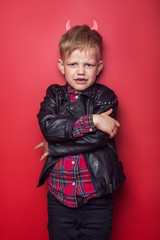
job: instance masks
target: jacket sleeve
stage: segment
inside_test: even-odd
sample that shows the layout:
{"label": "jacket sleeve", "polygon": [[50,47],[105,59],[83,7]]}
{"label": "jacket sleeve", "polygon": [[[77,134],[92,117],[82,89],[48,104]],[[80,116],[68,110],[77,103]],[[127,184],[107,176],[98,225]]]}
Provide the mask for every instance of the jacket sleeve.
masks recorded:
{"label": "jacket sleeve", "polygon": [[[90,152],[97,150],[99,148],[103,147],[106,143],[109,137],[109,135],[97,129],[95,132],[89,133],[84,136],[78,138],[74,141],[61,142],[57,143],[49,143],[49,150],[50,156],[55,157],[63,156],[72,155],[83,153]],[[118,101],[117,97],[112,90],[109,95],[104,91],[95,103],[94,110],[93,114],[99,114],[108,110],[112,107],[113,111],[111,115],[111,117],[116,118],[116,112],[118,105]]]}
{"label": "jacket sleeve", "polygon": [[45,139],[49,142],[63,142],[71,140],[74,138],[72,132],[73,127],[75,123],[78,119],[78,117],[66,116],[60,116],[57,114],[58,110],[57,108],[59,99],[58,100],[58,95],[56,92],[55,85],[51,85],[47,90],[46,95],[43,102],[41,103],[41,107],[39,112],[37,115],[40,127],[40,128]]}

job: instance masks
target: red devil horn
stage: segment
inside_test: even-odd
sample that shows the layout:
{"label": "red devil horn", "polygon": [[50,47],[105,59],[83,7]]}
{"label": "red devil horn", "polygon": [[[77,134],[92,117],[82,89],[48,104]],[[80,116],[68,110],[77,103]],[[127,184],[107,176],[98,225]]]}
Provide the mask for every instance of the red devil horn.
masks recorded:
{"label": "red devil horn", "polygon": [[66,24],[66,31],[67,31],[71,28],[70,24],[70,20],[68,20]]}
{"label": "red devil horn", "polygon": [[96,21],[94,19],[93,22],[93,27],[90,29],[95,30],[97,31],[98,27],[98,25]]}
{"label": "red devil horn", "polygon": [[[90,29],[95,30],[97,31],[98,27],[98,25],[96,21],[94,19],[93,22],[93,27]],[[68,20],[66,24],[66,31],[67,31],[71,28],[70,24],[70,20]]]}

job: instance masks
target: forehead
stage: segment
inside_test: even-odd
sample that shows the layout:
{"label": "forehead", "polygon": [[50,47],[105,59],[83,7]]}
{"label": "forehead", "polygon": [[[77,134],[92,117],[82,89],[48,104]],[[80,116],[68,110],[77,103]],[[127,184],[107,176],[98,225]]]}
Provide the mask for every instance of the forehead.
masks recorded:
{"label": "forehead", "polygon": [[72,52],[69,56],[65,56],[65,61],[83,61],[81,60],[88,61],[98,61],[98,55],[99,57],[98,50],[98,49],[94,47],[88,47],[90,48],[86,48],[81,50],[82,49],[77,49]]}

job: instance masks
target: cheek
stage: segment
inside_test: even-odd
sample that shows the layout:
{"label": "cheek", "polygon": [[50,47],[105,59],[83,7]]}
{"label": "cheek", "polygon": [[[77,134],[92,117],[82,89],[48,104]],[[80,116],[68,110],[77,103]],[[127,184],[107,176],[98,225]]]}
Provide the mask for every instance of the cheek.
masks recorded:
{"label": "cheek", "polygon": [[95,70],[96,71],[92,72],[91,76],[93,80],[94,79],[97,77],[97,71]]}
{"label": "cheek", "polygon": [[70,69],[66,71],[66,75],[68,76],[72,76],[74,74],[74,70],[72,69]]}
{"label": "cheek", "polygon": [[69,78],[71,74],[69,73],[71,72],[67,71],[65,73],[65,77],[68,78]]}

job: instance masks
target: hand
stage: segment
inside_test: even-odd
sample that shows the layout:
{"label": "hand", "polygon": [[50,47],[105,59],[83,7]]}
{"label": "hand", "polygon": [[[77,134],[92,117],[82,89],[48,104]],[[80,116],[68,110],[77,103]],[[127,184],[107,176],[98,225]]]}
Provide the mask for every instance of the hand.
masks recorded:
{"label": "hand", "polygon": [[38,149],[43,147],[44,149],[44,154],[41,156],[40,161],[43,161],[48,155],[49,157],[49,153],[48,142],[45,140],[39,144],[34,148],[37,149]]}
{"label": "hand", "polygon": [[110,115],[112,113],[113,109],[111,109],[103,113],[99,114],[93,114],[93,120],[95,127],[104,132],[108,134],[109,134],[110,138],[112,138],[116,135],[117,131],[117,129],[120,125],[120,123],[118,121],[108,115]]}

